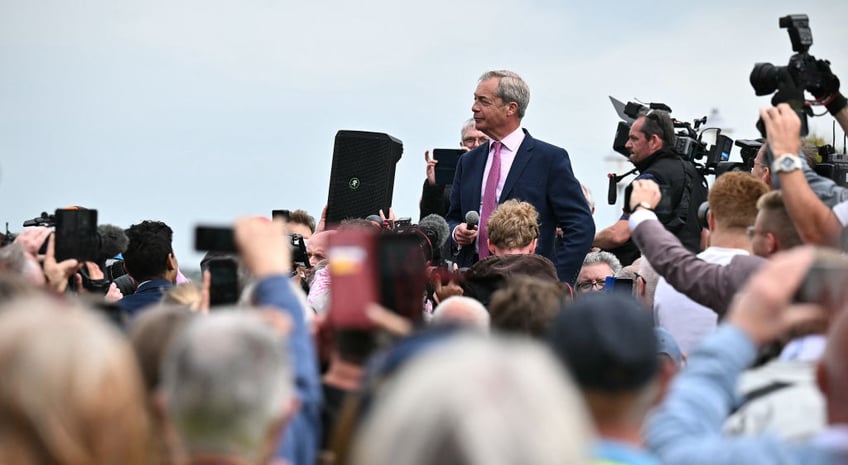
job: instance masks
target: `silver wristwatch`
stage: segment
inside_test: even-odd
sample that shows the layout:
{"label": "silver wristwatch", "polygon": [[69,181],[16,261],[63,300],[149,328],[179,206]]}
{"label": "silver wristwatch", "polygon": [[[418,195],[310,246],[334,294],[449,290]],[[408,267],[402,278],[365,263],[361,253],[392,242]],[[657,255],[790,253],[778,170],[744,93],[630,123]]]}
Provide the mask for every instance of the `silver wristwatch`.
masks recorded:
{"label": "silver wristwatch", "polygon": [[771,168],[774,173],[779,173],[784,172],[786,173],[802,169],[802,163],[800,157],[797,155],[787,153],[775,159]]}

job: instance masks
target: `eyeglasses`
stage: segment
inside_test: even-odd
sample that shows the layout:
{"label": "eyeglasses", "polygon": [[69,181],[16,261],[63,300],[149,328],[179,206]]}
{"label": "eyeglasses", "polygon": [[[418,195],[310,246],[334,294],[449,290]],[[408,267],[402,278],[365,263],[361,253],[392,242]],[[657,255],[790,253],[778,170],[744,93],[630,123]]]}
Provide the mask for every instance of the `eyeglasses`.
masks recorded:
{"label": "eyeglasses", "polygon": [[605,278],[600,280],[585,281],[577,283],[576,287],[582,291],[588,291],[594,289],[604,289],[606,280]]}
{"label": "eyeglasses", "polygon": [[462,139],[462,143],[467,146],[476,144],[481,145],[487,142],[488,142],[489,138],[485,136],[480,136],[482,137],[467,137]]}

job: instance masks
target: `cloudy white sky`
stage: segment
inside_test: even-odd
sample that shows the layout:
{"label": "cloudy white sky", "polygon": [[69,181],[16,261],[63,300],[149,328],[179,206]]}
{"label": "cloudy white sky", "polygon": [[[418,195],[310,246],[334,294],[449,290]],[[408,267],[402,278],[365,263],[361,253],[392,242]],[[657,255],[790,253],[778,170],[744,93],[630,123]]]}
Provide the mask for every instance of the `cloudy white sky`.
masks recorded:
{"label": "cloudy white sky", "polygon": [[[568,149],[576,175],[596,193],[598,228],[611,224],[621,207],[605,205],[607,163],[617,118],[606,96],[666,102],[678,118],[692,120],[717,108],[734,137],[754,138],[756,113],[769,99],[755,96],[747,78],[755,61],[785,64],[792,52],[787,32],[778,28],[778,17],[792,13],[808,13],[815,42],[810,53],[832,61],[835,72],[848,82],[848,2],[842,0],[669,2],[527,0],[523,2],[434,0],[426,2],[313,0],[305,3],[276,0],[100,0],[62,1],[0,0],[0,221],[18,231],[23,220],[60,206],[81,205],[99,209],[100,221],[126,226],[144,219],[161,219],[176,229],[175,249],[187,268],[197,267],[198,255],[191,252],[194,223],[226,223],[243,214],[269,214],[273,208],[304,208],[317,216],[326,201],[334,135],[340,129],[386,132],[404,141],[404,155],[397,167],[393,206],[399,215],[416,217],[426,148],[456,146],[461,123],[468,117],[477,76],[489,69],[509,68],[521,74],[531,87],[531,102],[523,125],[536,137]],[[831,119],[822,116],[811,124],[818,133],[830,135]]]}

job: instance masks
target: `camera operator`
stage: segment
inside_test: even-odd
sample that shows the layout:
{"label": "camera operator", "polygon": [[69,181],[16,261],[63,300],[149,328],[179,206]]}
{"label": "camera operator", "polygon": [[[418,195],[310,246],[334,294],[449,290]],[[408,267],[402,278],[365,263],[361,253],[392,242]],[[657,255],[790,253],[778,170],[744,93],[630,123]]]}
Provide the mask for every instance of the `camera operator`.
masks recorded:
{"label": "camera operator", "polygon": [[[678,154],[673,151],[675,134],[672,120],[668,112],[660,110],[652,110],[640,115],[631,126],[628,141],[625,147],[631,152],[629,159],[640,172],[637,180],[651,180],[660,185],[663,200],[657,206],[656,214],[664,226],[676,236],[692,252],[700,251],[701,229],[697,219],[697,208],[707,197],[706,182],[691,161],[685,160]],[[631,240],[627,220],[629,215],[625,213],[615,224],[598,232],[593,241],[593,246],[611,252],[618,257],[623,266],[629,265],[638,257],[639,251]]]}

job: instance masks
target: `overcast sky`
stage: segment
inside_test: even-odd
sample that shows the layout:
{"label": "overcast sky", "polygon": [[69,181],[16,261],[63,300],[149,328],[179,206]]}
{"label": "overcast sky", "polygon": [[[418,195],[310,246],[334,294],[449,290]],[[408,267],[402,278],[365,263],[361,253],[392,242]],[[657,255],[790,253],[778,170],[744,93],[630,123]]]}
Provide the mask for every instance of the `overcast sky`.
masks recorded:
{"label": "overcast sky", "polygon": [[[426,2],[320,0],[301,2],[267,0],[67,1],[0,0],[0,219],[19,231],[22,221],[62,206],[81,205],[99,209],[100,222],[127,226],[144,219],[161,219],[175,228],[175,248],[184,268],[196,268],[200,257],[191,251],[193,226],[199,222],[225,224],[244,214],[269,215],[273,208],[303,208],[318,217],[327,198],[334,134],[341,129],[386,132],[404,142],[404,154],[397,166],[393,205],[399,216],[417,217],[426,148],[457,146],[461,123],[471,115],[472,95],[478,76],[488,69],[511,69],[523,76],[531,88],[531,100],[523,125],[533,136],[568,149],[575,174],[595,192],[597,228],[611,225],[622,207],[606,205],[606,174],[617,117],[607,97],[666,102],[678,119],[693,120],[717,108],[733,137],[754,138],[757,110],[770,100],[755,96],[747,78],[755,62],[766,61],[785,66],[792,52],[787,32],[777,27],[780,15],[808,13],[815,42],[810,53],[832,61],[834,71],[848,83],[847,1],[719,1],[701,2],[639,1],[603,2],[528,0],[521,2],[431,0]],[[815,131],[830,138],[832,118],[822,116],[811,123]]]}

